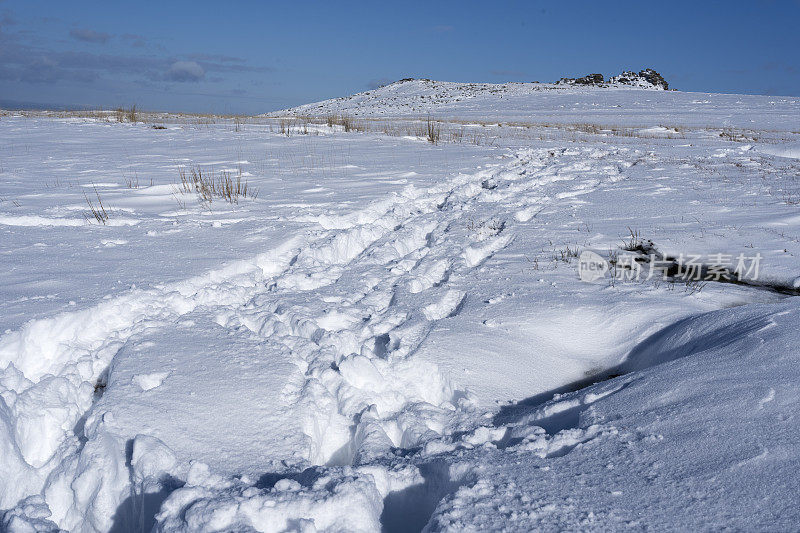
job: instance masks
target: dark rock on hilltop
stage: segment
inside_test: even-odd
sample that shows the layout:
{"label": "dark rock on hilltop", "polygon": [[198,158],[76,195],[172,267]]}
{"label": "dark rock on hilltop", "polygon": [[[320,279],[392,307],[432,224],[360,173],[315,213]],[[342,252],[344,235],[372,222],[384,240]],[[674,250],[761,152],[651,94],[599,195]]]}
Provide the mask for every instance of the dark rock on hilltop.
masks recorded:
{"label": "dark rock on hilltop", "polygon": [[596,73],[594,74],[589,74],[585,76],[578,78],[562,78],[555,84],[576,85],[602,85],[604,82],[604,78],[602,74]]}
{"label": "dark rock on hilltop", "polygon": [[643,77],[644,77],[647,82],[653,85],[658,85],[662,86],[664,90],[668,90],[668,83],[659,73],[652,69],[645,69],[638,74]]}
{"label": "dark rock on hilltop", "polygon": [[614,83],[627,85],[644,86],[648,85],[666,90],[669,88],[668,83],[659,73],[652,69],[640,70],[638,74],[632,71],[625,71],[618,76],[613,77],[609,79],[609,83]]}
{"label": "dark rock on hilltop", "polygon": [[574,81],[578,84],[587,85],[594,85],[601,84],[605,81],[603,75],[598,73],[593,73],[595,74],[590,74],[580,78],[578,78]]}
{"label": "dark rock on hilltop", "polygon": [[668,90],[668,82],[656,71],[648,68],[640,71],[637,73],[633,71],[625,71],[618,76],[614,76],[605,81],[602,74],[591,74],[578,78],[562,78],[555,83],[558,85],[584,85],[606,87],[613,85],[627,85],[645,88],[650,88]]}

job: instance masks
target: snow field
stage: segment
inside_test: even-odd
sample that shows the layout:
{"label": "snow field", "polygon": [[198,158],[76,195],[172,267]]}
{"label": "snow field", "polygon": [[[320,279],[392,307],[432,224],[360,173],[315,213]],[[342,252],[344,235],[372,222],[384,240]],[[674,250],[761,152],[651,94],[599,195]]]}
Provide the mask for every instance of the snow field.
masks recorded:
{"label": "snow field", "polygon": [[[796,299],[760,288],[710,283],[700,291],[657,281],[580,283],[573,258],[578,249],[593,249],[610,258],[632,227],[668,254],[756,250],[763,254],[763,280],[790,286],[797,277],[798,217],[792,199],[794,161],[770,150],[781,133],[767,133],[768,143],[742,144],[701,128],[680,139],[594,136],[551,138],[534,146],[514,135],[490,147],[437,145],[406,139],[319,129],[319,137],[284,137],[255,126],[241,131],[168,129],[169,138],[145,128],[79,123],[82,132],[126,141],[158,183],[125,191],[100,178],[94,186],[118,208],[111,219],[136,221],[132,226],[52,225],[50,221],[79,220],[82,192],[34,193],[24,180],[80,171],[80,162],[38,175],[24,149],[13,147],[0,206],[3,254],[8,259],[0,340],[0,476],[3,527],[105,531],[120,527],[161,531],[280,530],[376,531],[494,529],[558,529],[758,527],[790,525],[797,514],[785,505],[797,487],[784,474],[796,463],[794,405]],[[169,184],[179,164],[199,160],[194,144],[209,151],[202,163],[243,170],[262,194],[237,206],[176,205]],[[2,120],[15,136],[27,128],[31,143],[70,132],[64,122]],[[119,155],[98,141],[93,165],[113,165]],[[629,107],[641,109],[649,91],[621,91]],[[768,121],[792,113],[791,103],[777,108]],[[718,105],[705,117],[715,121],[727,111]],[[590,92],[564,92],[580,104]],[[42,264],[26,276],[16,265]],[[741,486],[755,478],[762,493]],[[123,265],[118,273],[103,272],[103,265]],[[10,207],[5,197],[19,198],[22,208]],[[270,165],[293,160],[288,171]]]}

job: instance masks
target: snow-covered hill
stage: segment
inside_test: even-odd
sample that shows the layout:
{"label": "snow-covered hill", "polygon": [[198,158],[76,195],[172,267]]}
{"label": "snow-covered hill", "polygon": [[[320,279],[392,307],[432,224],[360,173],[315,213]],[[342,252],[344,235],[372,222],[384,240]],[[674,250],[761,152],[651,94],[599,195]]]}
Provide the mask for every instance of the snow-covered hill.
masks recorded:
{"label": "snow-covered hill", "polygon": [[537,124],[591,123],[607,126],[677,125],[695,127],[722,126],[764,129],[782,129],[800,114],[800,98],[718,94],[655,90],[639,86],[640,77],[629,79],[635,85],[614,82],[600,86],[573,84],[513,83],[498,84],[445,82],[422,79],[402,80],[380,88],[342,97],[304,105],[266,115],[275,116],[324,117],[330,115],[345,115],[375,119],[422,118],[429,116],[443,120]]}
{"label": "snow-covered hill", "polygon": [[535,93],[547,91],[563,91],[567,89],[551,84],[529,83],[509,83],[501,84],[479,83],[461,83],[437,81],[426,79],[404,79],[379,88],[344,97],[303,105],[269,115],[293,114],[298,115],[323,115],[331,113],[351,113],[358,116],[388,116],[419,115],[427,112],[440,111],[460,103],[460,107],[466,107],[474,101],[481,102],[492,101],[497,102],[510,97],[528,97]]}
{"label": "snow-covered hill", "polygon": [[[800,519],[798,354],[800,224],[799,99],[574,86],[449,84],[416,80],[293,111],[299,115],[350,113],[381,118],[375,128],[349,131],[324,119],[178,120],[155,124],[110,122],[102,117],[2,114],[0,132],[0,529],[14,531],[258,531],[793,530]],[[402,129],[429,109],[450,132],[434,143]],[[595,265],[593,281],[578,271]]]}

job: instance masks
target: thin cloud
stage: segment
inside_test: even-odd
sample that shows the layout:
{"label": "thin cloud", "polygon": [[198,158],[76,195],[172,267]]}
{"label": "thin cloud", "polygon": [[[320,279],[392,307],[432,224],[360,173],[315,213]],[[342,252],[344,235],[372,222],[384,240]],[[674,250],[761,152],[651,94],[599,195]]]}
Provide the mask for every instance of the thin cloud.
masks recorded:
{"label": "thin cloud", "polygon": [[[4,97],[16,96],[18,101],[31,88],[40,93],[51,91],[50,96],[39,96],[52,104],[60,101],[62,91],[86,90],[108,95],[102,105],[112,105],[109,101],[127,94],[167,94],[173,97],[184,94],[194,96],[211,99],[229,105],[229,101],[246,102],[271,102],[260,95],[251,95],[241,90],[225,91],[225,84],[235,81],[253,88],[263,84],[262,73],[274,71],[274,67],[252,65],[243,58],[197,50],[192,53],[172,54],[150,38],[137,33],[113,34],[99,37],[90,33],[74,33],[67,41],[61,40],[52,41],[24,31],[10,32],[4,27],[0,27],[0,83],[4,89],[11,88],[16,94],[3,93]],[[105,39],[107,44],[85,45],[85,37],[99,44]],[[279,103],[285,107],[298,103],[288,99]],[[70,28],[64,28],[62,35],[66,35]]]}
{"label": "thin cloud", "polygon": [[206,61],[224,63],[242,63],[246,60],[238,57],[214,54],[196,53],[187,56],[189,60],[200,61]]}
{"label": "thin cloud", "polygon": [[[274,71],[274,68],[268,67],[262,67],[250,66],[242,64],[238,64],[224,63],[216,61],[204,61],[198,60],[196,61],[206,72],[224,72],[233,73],[240,72],[244,73],[249,72],[256,72],[261,73]],[[190,60],[192,56],[188,56]]]}
{"label": "thin cloud", "polygon": [[170,81],[181,82],[197,82],[202,80],[205,76],[205,71],[196,61],[176,61],[171,66],[165,77]]}
{"label": "thin cloud", "polygon": [[763,64],[761,68],[766,71],[783,71],[790,74],[794,74],[798,72],[798,70],[795,66],[776,61],[772,61]]}
{"label": "thin cloud", "polygon": [[11,12],[6,10],[0,17],[0,26],[9,26],[14,25],[17,23]]}
{"label": "thin cloud", "polygon": [[79,41],[100,44],[106,44],[111,37],[110,34],[89,29],[74,29],[69,32],[69,34],[72,38]]}
{"label": "thin cloud", "polygon": [[127,33],[120,36],[120,38],[131,46],[137,48],[141,48],[146,45],[144,37],[140,35]]}
{"label": "thin cloud", "polygon": [[[0,32],[0,75],[3,79],[39,83],[53,82],[60,79],[77,80],[99,79],[111,75],[115,76],[126,75],[136,80],[191,82],[208,81],[207,73],[261,73],[275,70],[269,67],[255,66],[234,62],[232,57],[207,54],[197,54],[177,56],[110,54],[100,54],[81,51],[59,51],[23,43],[18,35],[11,35]],[[192,61],[190,57],[206,57],[217,61]],[[126,40],[135,42],[139,35],[128,34]]]}

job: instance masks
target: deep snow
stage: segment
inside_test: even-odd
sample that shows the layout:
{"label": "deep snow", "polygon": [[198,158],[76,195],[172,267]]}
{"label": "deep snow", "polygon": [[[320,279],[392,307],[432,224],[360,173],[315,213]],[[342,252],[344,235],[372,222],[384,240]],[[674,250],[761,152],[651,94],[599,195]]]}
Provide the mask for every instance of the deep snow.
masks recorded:
{"label": "deep snow", "polygon": [[[344,101],[319,103],[289,113],[345,113],[382,117],[378,127],[363,134],[296,120],[287,137],[276,120],[197,122],[162,115],[167,129],[89,119],[5,114],[0,121],[0,332],[0,503],[4,526],[13,530],[308,530],[667,529],[791,529],[797,522],[797,301],[800,171],[796,158],[798,99],[618,89],[516,87],[500,92],[437,82],[405,82]],[[588,249],[613,259],[633,231],[667,254],[761,254],[759,286],[645,280],[580,282],[575,252]],[[197,165],[211,172],[240,173],[259,194],[233,204],[179,192],[178,170]],[[386,124],[414,124],[423,110],[435,110],[443,126],[480,131],[433,145],[418,137],[381,134]],[[89,199],[100,197],[110,213],[107,226],[86,220]]]}

